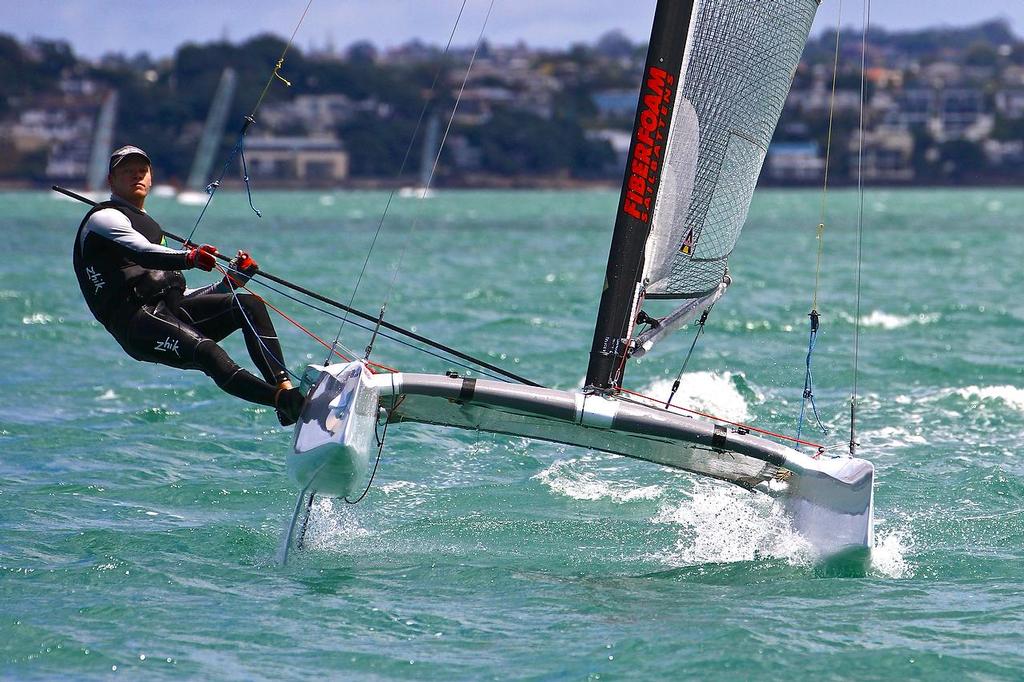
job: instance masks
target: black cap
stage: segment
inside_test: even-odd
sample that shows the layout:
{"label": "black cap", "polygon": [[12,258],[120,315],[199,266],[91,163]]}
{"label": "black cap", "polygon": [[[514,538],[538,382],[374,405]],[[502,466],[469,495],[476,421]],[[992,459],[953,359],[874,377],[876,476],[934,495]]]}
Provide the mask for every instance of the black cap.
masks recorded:
{"label": "black cap", "polygon": [[151,165],[151,161],[147,153],[140,148],[132,145],[126,145],[114,151],[110,157],[109,166],[109,171],[112,171],[121,161],[130,156],[140,156],[144,158],[147,163]]}

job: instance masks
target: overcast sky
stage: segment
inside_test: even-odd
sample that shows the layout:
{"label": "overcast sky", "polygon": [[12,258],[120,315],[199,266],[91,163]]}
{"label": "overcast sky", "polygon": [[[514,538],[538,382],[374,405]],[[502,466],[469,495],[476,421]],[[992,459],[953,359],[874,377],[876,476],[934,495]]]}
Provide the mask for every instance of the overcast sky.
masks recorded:
{"label": "overcast sky", "polygon": [[[95,57],[114,50],[131,55],[144,51],[158,57],[170,55],[179,44],[189,41],[203,42],[226,37],[235,42],[266,31],[288,37],[309,0],[27,0],[0,0],[0,31],[24,39],[35,37],[68,40],[80,56]],[[314,0],[295,40],[298,48],[322,47],[329,41],[340,48],[362,38],[386,47],[418,38],[427,43],[444,45],[463,0]],[[635,41],[647,41],[655,0],[497,0],[485,35],[493,43],[503,44],[522,40],[537,47],[556,47],[593,39],[610,30],[619,28]],[[998,17],[1009,19],[1016,34],[1024,36],[1024,0],[873,0],[871,24],[891,29],[911,29],[940,25],[964,25]],[[813,30],[834,26],[841,3],[844,26],[860,26],[864,0],[824,0]],[[476,41],[489,0],[469,0],[455,43],[468,46]]]}

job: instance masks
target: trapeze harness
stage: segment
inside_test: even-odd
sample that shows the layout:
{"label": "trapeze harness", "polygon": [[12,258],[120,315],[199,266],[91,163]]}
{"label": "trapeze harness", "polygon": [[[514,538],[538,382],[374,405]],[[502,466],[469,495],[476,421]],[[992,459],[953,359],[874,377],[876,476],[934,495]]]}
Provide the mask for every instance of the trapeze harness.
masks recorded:
{"label": "trapeze harness", "polygon": [[[89,309],[132,358],[184,369],[198,369],[210,376],[223,391],[248,401],[274,407],[277,384],[288,378],[278,338],[264,303],[253,295],[218,293],[213,285],[188,292],[181,269],[187,269],[187,252],[166,248],[162,228],[147,213],[114,198],[95,207],[82,219],[75,241],[73,260],[78,282]],[[241,328],[248,352],[264,380],[238,366],[216,342]]]}

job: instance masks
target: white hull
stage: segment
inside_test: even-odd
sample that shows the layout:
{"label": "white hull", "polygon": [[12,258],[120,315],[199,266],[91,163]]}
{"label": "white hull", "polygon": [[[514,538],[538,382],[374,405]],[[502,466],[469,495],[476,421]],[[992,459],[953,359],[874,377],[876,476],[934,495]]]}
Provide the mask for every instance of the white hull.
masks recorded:
{"label": "white hull", "polygon": [[332,497],[347,497],[365,482],[370,452],[375,446],[375,432],[379,393],[372,381],[373,377],[360,363],[310,367],[322,372],[296,425],[292,452],[287,459],[287,474],[299,487]]}
{"label": "white hull", "polygon": [[184,205],[196,206],[199,205],[205,205],[209,199],[209,194],[203,191],[185,190],[178,193],[176,197],[177,202]]}
{"label": "white hull", "polygon": [[166,199],[174,199],[178,193],[177,189],[171,185],[160,184],[162,185],[153,185],[150,195]]}
{"label": "white hull", "polygon": [[437,195],[434,189],[426,187],[403,187],[399,189],[398,194],[400,198],[427,199],[433,198]]}
{"label": "white hull", "polygon": [[[873,545],[873,465],[858,458],[815,458],[776,442],[735,429],[611,397],[466,378],[418,374],[370,374],[360,362],[329,367],[339,399],[328,399],[314,392],[297,430],[295,453],[289,457],[288,471],[297,485],[327,495],[348,495],[363,482],[375,436],[377,407],[387,410],[388,422],[417,422],[527,437],[613,453],[727,481],[780,496],[796,528],[822,555],[830,556],[851,548]],[[316,447],[299,449],[299,435],[313,423],[338,423],[334,438],[321,438]]]}

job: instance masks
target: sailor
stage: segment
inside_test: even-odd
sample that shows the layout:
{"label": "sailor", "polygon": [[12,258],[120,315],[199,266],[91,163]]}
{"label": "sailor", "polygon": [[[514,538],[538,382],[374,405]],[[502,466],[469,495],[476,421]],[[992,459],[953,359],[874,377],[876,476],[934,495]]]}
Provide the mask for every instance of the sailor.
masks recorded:
{"label": "sailor", "polygon": [[[275,408],[281,425],[294,424],[305,400],[303,394],[290,383],[278,338],[263,300],[235,289],[246,283],[259,267],[246,253],[239,251],[221,282],[198,289],[187,289],[182,270],[196,268],[211,272],[216,262],[216,248],[206,244],[178,250],[167,248],[161,227],[143,208],[152,184],[151,158],[141,149],[131,145],[118,148],[110,157],[108,179],[112,196],[89,211],[80,224],[74,247],[74,268],[88,308],[132,358],[182,369],[200,369],[212,378],[221,389],[241,399]],[[238,366],[217,342],[241,328],[249,355],[263,379]]]}

